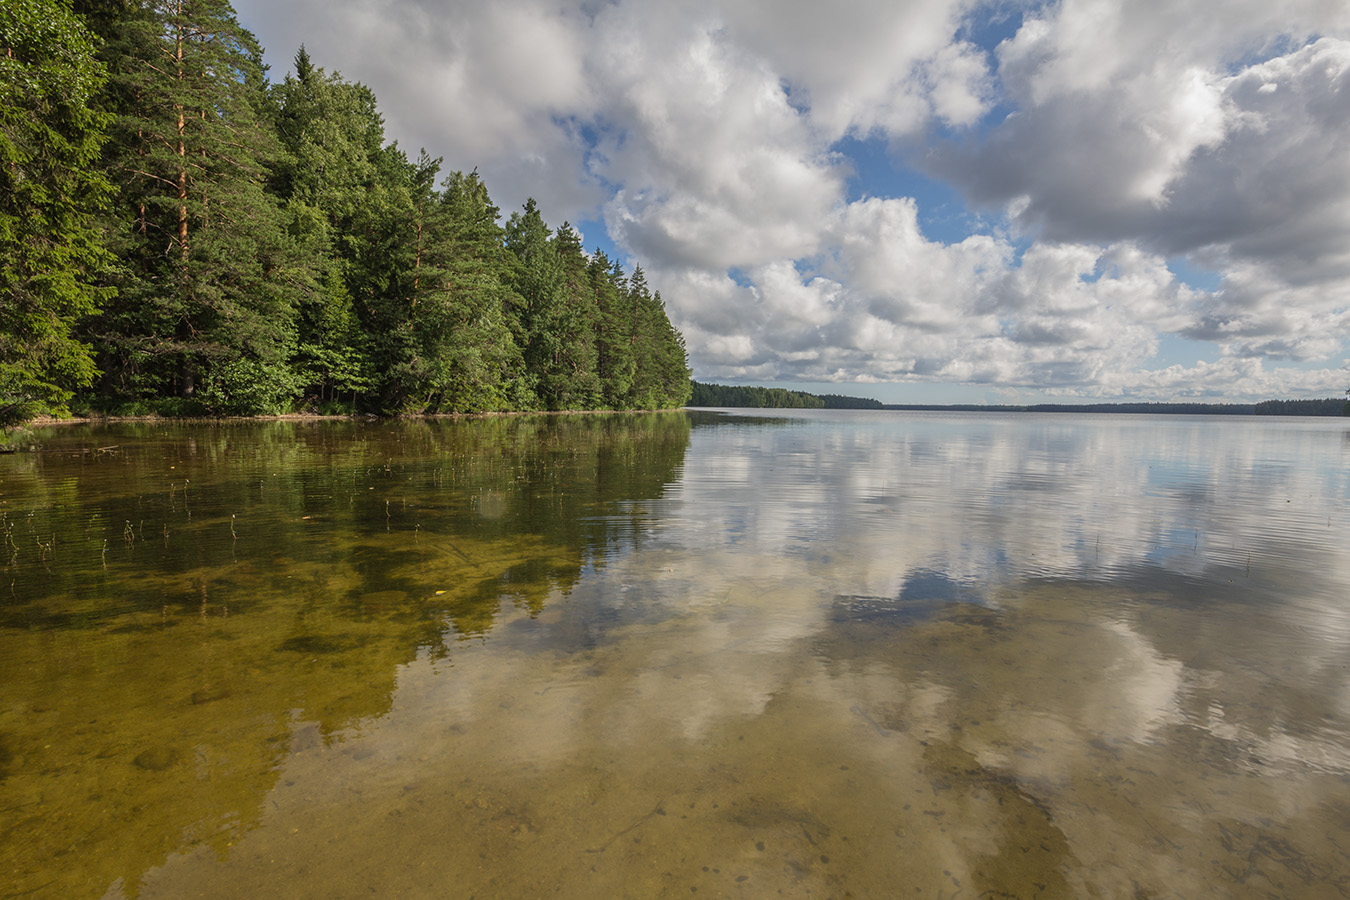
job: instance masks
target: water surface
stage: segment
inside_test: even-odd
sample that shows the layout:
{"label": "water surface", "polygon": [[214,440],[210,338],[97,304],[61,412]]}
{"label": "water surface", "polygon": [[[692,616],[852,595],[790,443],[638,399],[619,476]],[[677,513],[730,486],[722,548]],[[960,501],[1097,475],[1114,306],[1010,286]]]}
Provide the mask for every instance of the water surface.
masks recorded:
{"label": "water surface", "polygon": [[41,451],[0,457],[0,873],[0,898],[364,897],[1342,897],[1350,895],[1350,430],[1336,420],[817,412],[766,414],[688,413],[372,424],[338,422],[60,427],[38,432]]}

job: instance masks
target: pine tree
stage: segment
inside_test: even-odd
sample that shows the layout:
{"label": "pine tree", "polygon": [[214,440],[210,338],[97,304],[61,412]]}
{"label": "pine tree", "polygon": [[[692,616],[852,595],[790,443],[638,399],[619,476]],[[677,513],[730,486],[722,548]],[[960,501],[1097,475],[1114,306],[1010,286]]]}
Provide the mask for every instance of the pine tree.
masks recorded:
{"label": "pine tree", "polygon": [[433,186],[441,163],[422,151],[416,164],[404,164],[401,182],[391,171],[385,205],[374,211],[382,214],[373,233],[384,238],[370,246],[379,249],[379,258],[367,256],[364,261],[374,265],[384,291],[370,293],[367,309],[377,316],[378,326],[372,333],[376,371],[380,373],[380,394],[383,411],[422,411],[436,402],[440,391],[436,341],[443,316],[437,298],[442,292],[444,279],[445,231],[444,217]]}
{"label": "pine tree", "polygon": [[641,267],[637,265],[629,281],[627,302],[630,313],[630,345],[635,358],[644,361],[636,370],[629,398],[631,407],[651,409],[669,408],[683,405],[688,402],[691,390],[686,348],[682,337],[670,322],[659,293],[651,294]]}
{"label": "pine tree", "polygon": [[288,405],[299,385],[290,365],[295,343],[295,305],[314,290],[315,268],[297,227],[265,187],[281,151],[264,116],[266,103],[260,49],[224,0],[149,0],[109,23],[109,64],[116,121],[110,164],[121,187],[113,245],[122,262],[118,301],[98,325],[107,372],[106,389],[123,396],[177,395],[190,408],[236,413],[274,412]]}
{"label": "pine tree", "polygon": [[[380,255],[397,233],[395,221],[408,210],[408,162],[396,148],[385,148],[383,125],[374,94],[365,85],[345,81],[340,74],[315,66],[302,44],[295,57],[295,71],[270,91],[277,134],[286,152],[274,171],[272,185],[294,217],[315,233],[315,256],[322,261],[321,292],[300,305],[296,367],[302,374],[305,395],[328,409],[378,408],[383,392],[375,361],[388,344],[367,329],[383,307],[389,274]],[[361,292],[359,303],[352,291]]]}
{"label": "pine tree", "polygon": [[[503,227],[478,174],[451,173],[437,191],[440,162],[423,151],[414,163],[385,137],[374,93],[317,67],[301,46],[292,76],[267,88],[259,49],[225,0],[1,0],[0,162],[7,163],[1,207],[0,412],[54,408],[97,373],[79,335],[96,345],[104,404],[172,412],[256,413],[279,410],[300,401],[332,410],[357,408],[385,412],[655,407],[680,402],[688,370],[683,343],[638,268],[631,279],[601,254],[588,261],[570,224],[551,232],[533,199]],[[72,3],[102,43],[91,42],[65,3]]]}
{"label": "pine tree", "polygon": [[636,367],[627,405],[631,408],[642,408],[651,409],[659,406],[657,387],[657,371],[649,364],[653,353],[655,325],[651,314],[652,298],[641,265],[636,265],[629,279],[626,303],[628,314],[628,328],[630,351],[635,359],[642,360],[643,364]]}

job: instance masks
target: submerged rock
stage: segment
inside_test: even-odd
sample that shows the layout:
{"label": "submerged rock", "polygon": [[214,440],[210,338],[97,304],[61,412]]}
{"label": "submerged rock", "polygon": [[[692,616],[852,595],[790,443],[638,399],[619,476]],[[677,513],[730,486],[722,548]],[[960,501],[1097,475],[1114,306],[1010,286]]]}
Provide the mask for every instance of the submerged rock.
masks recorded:
{"label": "submerged rock", "polygon": [[144,750],[135,757],[133,762],[136,767],[149,771],[163,771],[168,769],[179,762],[181,758],[180,752],[176,749],[164,747],[155,747]]}
{"label": "submerged rock", "polygon": [[199,705],[227,698],[232,695],[230,689],[225,687],[207,687],[194,692],[190,696],[190,702],[194,705]]}

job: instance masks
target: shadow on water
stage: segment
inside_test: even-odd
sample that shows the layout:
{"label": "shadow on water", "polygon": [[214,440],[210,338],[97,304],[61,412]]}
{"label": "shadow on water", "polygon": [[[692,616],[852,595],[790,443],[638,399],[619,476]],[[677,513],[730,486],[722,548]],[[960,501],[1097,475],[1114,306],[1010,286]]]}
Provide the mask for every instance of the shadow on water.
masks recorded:
{"label": "shadow on water", "polygon": [[676,413],[386,423],[306,422],[194,425],[133,424],[51,429],[41,434],[42,452],[9,456],[0,463],[0,777],[0,869],[8,874],[0,897],[97,897],[116,882],[133,895],[142,873],[182,847],[207,846],[221,853],[259,821],[283,759],[315,740],[340,750],[347,730],[388,712],[399,668],[420,656],[450,662],[457,641],[489,636],[505,604],[531,616],[565,599],[583,572],[642,545],[640,501],[658,499],[681,468],[691,429],[686,416]]}

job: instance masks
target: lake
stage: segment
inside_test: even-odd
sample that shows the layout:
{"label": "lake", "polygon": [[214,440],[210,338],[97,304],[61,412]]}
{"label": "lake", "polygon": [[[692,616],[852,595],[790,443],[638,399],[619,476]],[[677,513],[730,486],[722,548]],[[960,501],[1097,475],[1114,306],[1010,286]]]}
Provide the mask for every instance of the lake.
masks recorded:
{"label": "lake", "polygon": [[38,450],[0,456],[0,875],[1,898],[912,897],[916,898],[1223,897],[1347,898],[1350,882],[1350,420],[816,411],[684,411],[375,423],[332,421],[54,426],[33,431]]}

